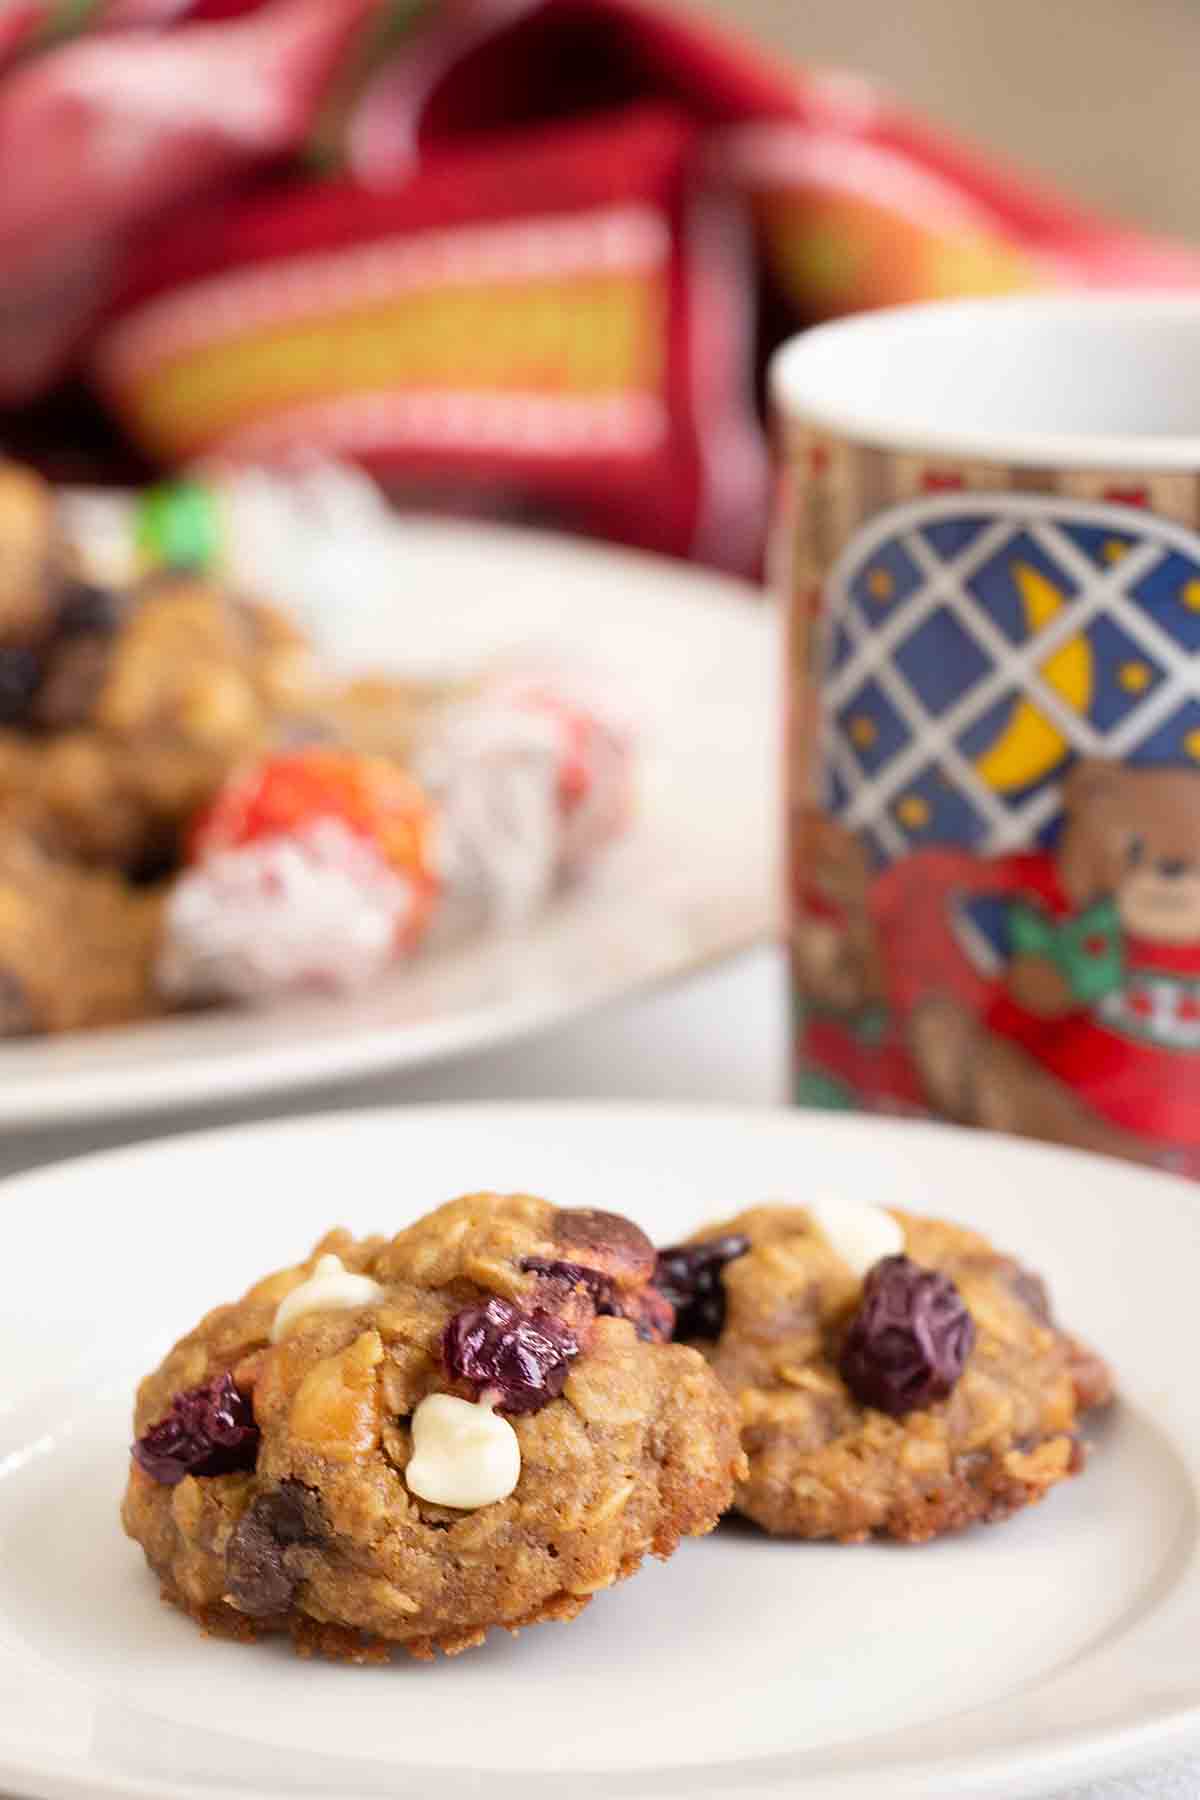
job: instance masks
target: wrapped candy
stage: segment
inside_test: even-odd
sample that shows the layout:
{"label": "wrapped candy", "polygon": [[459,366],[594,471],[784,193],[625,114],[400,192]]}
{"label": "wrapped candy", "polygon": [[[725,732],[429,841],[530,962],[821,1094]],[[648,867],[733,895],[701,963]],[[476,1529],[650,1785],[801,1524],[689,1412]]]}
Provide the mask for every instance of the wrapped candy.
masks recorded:
{"label": "wrapped candy", "polygon": [[348,992],[363,986],[420,939],[438,890],[431,857],[432,813],[419,783],[395,764],[340,749],[312,747],[272,757],[231,780],[193,828],[188,867],[176,883],[167,904],[158,976],[161,988],[171,999],[198,1001],[220,998],[257,1001],[300,989]]}
{"label": "wrapped candy", "polygon": [[558,886],[578,875],[625,825],[631,806],[631,735],[600,706],[555,678],[505,674],[443,710],[416,750],[415,778],[393,761],[320,744],[277,754],[232,778],[193,827],[187,866],[168,898],[157,978],[172,1001],[265,1000],[299,989],[350,991],[363,987],[432,931],[443,939],[486,926],[509,927],[531,917]]}
{"label": "wrapped candy", "polygon": [[626,825],[632,808],[632,737],[602,705],[573,691],[560,677],[510,674],[489,681],[471,698],[448,709],[418,754],[417,770],[437,809],[437,854],[441,891],[437,929],[444,936],[483,925],[512,926],[532,916],[559,885],[577,876]]}
{"label": "wrapped candy", "polygon": [[625,831],[633,810],[633,736],[631,726],[619,719],[603,698],[589,695],[562,677],[516,677],[501,682],[496,698],[517,712],[548,723],[555,738],[557,770],[556,795],[560,832],[558,859],[560,877],[580,873],[597,853]]}

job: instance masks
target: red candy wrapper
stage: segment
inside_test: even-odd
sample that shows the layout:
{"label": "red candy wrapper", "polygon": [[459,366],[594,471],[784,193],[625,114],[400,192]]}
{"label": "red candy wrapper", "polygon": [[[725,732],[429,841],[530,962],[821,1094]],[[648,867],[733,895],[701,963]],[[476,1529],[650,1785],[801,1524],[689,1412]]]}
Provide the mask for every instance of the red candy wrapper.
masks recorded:
{"label": "red candy wrapper", "polygon": [[484,924],[512,927],[530,917],[558,886],[580,875],[627,826],[633,803],[633,738],[604,703],[582,695],[560,676],[513,675],[493,681],[478,697],[451,710],[422,752],[418,769],[438,808],[439,868],[442,884],[438,929],[451,935]]}
{"label": "red candy wrapper", "polygon": [[346,991],[363,987],[420,939],[438,888],[432,865],[431,808],[417,782],[389,762],[318,747],[275,757],[234,779],[199,821],[193,834],[190,869],[178,880],[168,904],[159,974],[163,990],[173,998],[263,1000],[299,989]]}

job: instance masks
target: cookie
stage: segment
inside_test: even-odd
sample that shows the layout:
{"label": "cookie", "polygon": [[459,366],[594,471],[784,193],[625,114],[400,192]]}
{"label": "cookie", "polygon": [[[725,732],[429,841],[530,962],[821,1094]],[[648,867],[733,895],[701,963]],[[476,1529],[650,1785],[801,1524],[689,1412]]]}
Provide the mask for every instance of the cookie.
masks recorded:
{"label": "cookie", "polygon": [[744,1213],[661,1256],[659,1284],[679,1308],[679,1335],[700,1347],[738,1405],[749,1472],[737,1489],[736,1507],[769,1533],[853,1543],[877,1533],[917,1544],[978,1521],[997,1521],[1038,1500],[1085,1463],[1080,1418],[1112,1396],[1106,1366],[1056,1325],[1041,1281],[972,1231],[934,1219],[829,1201],[809,1209],[767,1205]]}
{"label": "cookie", "polygon": [[259,1633],[288,1632],[299,1652],[374,1661],[399,1646],[420,1659],[481,1644],[488,1630],[576,1617],[595,1595],[635,1572],[647,1553],[667,1558],[685,1537],[709,1531],[728,1504],[742,1466],[733,1404],[696,1350],[667,1342],[673,1315],[651,1285],[655,1254],[639,1228],[615,1214],[561,1209],[529,1196],[477,1194],[447,1204],[389,1240],[331,1232],[306,1261],[263,1279],[240,1300],[211,1311],[140,1386],[123,1522],[159,1578],[163,1595],[207,1629],[250,1640]]}
{"label": "cookie", "polygon": [[89,722],[117,741],[149,747],[184,747],[222,759],[224,765],[262,746],[272,720],[303,705],[312,678],[308,648],[300,632],[274,608],[236,596],[215,582],[181,574],[158,577],[135,592],[127,619],[112,644],[108,663],[89,711]]}
{"label": "cookie", "polygon": [[308,691],[308,650],[302,638],[283,617],[266,606],[236,598],[213,584],[173,574],[121,596],[76,580],[61,582],[40,640],[0,649],[0,686],[10,697],[0,699],[0,801],[18,801],[37,819],[39,833],[65,856],[134,873],[172,865],[185,824],[238,766],[286,736],[290,716],[303,711]]}
{"label": "cookie", "polygon": [[78,868],[54,859],[16,821],[0,818],[0,1038],[118,1024],[154,1015],[159,1009],[154,978],[160,923],[160,898],[153,891],[136,889],[111,872]]}

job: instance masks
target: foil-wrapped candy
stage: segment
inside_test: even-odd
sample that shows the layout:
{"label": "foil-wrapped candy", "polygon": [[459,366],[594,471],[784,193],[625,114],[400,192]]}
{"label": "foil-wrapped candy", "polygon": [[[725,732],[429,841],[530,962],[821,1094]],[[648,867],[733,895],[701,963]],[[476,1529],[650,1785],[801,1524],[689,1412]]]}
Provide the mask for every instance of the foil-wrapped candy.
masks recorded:
{"label": "foil-wrapped candy", "polygon": [[436,930],[445,936],[484,926],[511,927],[533,917],[557,887],[579,875],[603,848],[625,828],[632,809],[632,735],[606,707],[580,695],[560,678],[513,674],[492,679],[471,697],[447,709],[417,754],[416,769],[437,810],[437,855],[441,892]]}
{"label": "foil-wrapped candy", "polygon": [[174,1000],[199,1002],[222,998],[256,1003],[299,990],[345,992],[363,988],[422,937],[438,890],[431,859],[432,813],[420,785],[395,764],[337,749],[313,747],[272,757],[231,780],[196,824],[190,848],[190,865],[178,879],[167,902],[158,972],[159,987]]}

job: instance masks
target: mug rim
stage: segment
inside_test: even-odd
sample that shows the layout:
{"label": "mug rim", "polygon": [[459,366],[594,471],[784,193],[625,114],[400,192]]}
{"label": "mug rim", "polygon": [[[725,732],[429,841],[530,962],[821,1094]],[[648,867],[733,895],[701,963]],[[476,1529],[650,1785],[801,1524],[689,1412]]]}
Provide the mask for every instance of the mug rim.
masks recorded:
{"label": "mug rim", "polygon": [[851,356],[882,344],[927,343],[943,330],[959,332],[1003,318],[1017,329],[1074,318],[1150,329],[1167,324],[1192,323],[1200,338],[1200,294],[1117,292],[1099,294],[1074,292],[1012,295],[942,300],[881,308],[810,327],[779,346],[770,359],[767,390],[776,420],[814,425],[855,443],[916,455],[932,454],[1039,468],[1156,471],[1200,474],[1200,433],[1131,433],[959,428],[930,417],[899,419],[830,391],[820,367],[833,354]]}

